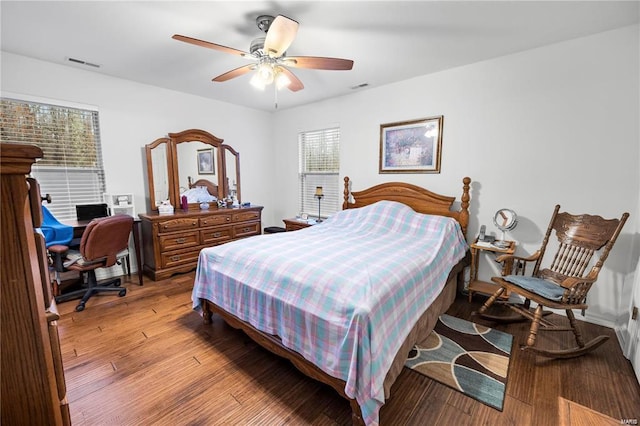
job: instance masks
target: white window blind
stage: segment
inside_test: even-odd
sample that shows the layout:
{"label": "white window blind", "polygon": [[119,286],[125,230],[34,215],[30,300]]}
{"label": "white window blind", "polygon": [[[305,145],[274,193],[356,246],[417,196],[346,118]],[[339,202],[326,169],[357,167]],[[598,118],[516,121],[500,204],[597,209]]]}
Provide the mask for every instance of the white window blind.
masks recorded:
{"label": "white window blind", "polygon": [[1,130],[0,135],[2,142],[30,144],[36,145],[42,149],[43,157],[32,167],[32,175],[38,180],[42,194],[50,194],[53,202],[46,206],[58,220],[76,219],[75,205],[82,204],[102,203],[105,186],[99,127],[99,119],[97,111],[5,98],[1,98],[2,113],[0,118]]}
{"label": "white window blind", "polygon": [[324,196],[320,201],[320,217],[327,217],[340,209],[342,193],[339,180],[340,154],[340,128],[331,128],[322,130],[302,132],[299,135],[299,165],[300,211],[314,217],[318,217],[318,200],[315,196],[316,187],[322,187]]}

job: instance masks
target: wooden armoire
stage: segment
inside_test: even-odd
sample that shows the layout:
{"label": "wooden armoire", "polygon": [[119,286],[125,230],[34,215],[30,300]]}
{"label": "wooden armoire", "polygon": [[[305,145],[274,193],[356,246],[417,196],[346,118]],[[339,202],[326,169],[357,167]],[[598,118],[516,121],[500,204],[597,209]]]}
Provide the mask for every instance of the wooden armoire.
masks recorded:
{"label": "wooden armoire", "polygon": [[27,178],[36,159],[42,157],[42,150],[32,145],[1,143],[0,147],[1,201],[0,207],[1,223],[0,342],[1,371],[0,423],[4,425],[70,425],[70,420],[57,325],[58,316],[51,291],[46,251],[42,234],[37,232],[42,220],[41,200],[37,181]]}

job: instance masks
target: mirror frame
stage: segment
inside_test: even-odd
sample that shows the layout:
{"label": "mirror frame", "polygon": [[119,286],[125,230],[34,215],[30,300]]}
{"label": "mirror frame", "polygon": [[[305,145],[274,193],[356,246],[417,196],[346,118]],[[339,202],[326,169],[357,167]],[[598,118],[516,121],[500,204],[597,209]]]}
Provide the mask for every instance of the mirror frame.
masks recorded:
{"label": "mirror frame", "polygon": [[241,196],[240,173],[240,154],[234,149],[230,145],[223,144],[221,146],[223,166],[224,168],[223,196],[226,197],[230,195],[229,180],[227,174],[228,171],[227,166],[227,159],[226,152],[229,151],[235,158],[236,197],[238,204],[241,204]]}
{"label": "mirror frame", "polygon": [[[200,142],[216,148],[216,152],[217,182],[210,181],[217,186],[217,194],[213,194],[220,200],[224,199],[229,193],[229,184],[226,153],[230,153],[235,159],[236,198],[239,205],[241,201],[240,168],[239,153],[232,147],[223,143],[223,139],[217,137],[208,132],[198,129],[191,129],[172,133],[149,144],[145,145],[147,164],[147,174],[149,191],[150,207],[153,212],[158,210],[156,202],[162,200],[155,200],[155,188],[153,172],[152,150],[164,142],[167,147],[167,171],[169,184],[168,193],[169,200],[176,212],[180,210],[181,203],[180,196],[180,181],[178,155],[178,144],[190,142]],[[190,203],[188,206],[189,210],[200,210],[199,203]]]}
{"label": "mirror frame", "polygon": [[171,138],[164,138],[160,138],[145,146],[147,165],[148,183],[150,204],[152,210],[158,210],[157,201],[164,201],[155,199],[155,188],[154,171],[152,157],[152,150],[157,148],[162,144],[166,144],[166,165],[168,185],[167,191],[168,199],[171,200],[174,198],[172,180],[173,182],[172,149]]}
{"label": "mirror frame", "polygon": [[[193,141],[201,142],[216,148],[216,166],[218,171],[217,178],[218,194],[213,194],[219,199],[223,199],[223,183],[226,179],[226,172],[222,158],[222,150],[223,140],[203,130],[197,129],[191,129],[180,132],[168,134],[174,147],[172,151],[173,173],[173,189],[174,199],[172,203],[177,209],[181,205],[180,194],[180,182],[179,178],[177,146],[182,143],[195,142]],[[199,209],[199,203],[189,203],[189,210],[195,209]]]}

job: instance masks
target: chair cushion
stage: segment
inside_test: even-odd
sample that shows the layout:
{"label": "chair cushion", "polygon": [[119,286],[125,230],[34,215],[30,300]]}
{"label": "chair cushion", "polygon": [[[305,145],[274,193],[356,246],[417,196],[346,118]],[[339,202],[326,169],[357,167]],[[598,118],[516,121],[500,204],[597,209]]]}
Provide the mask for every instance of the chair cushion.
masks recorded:
{"label": "chair cushion", "polygon": [[565,290],[564,288],[552,282],[540,278],[517,275],[506,275],[503,279],[524,289],[550,300],[557,301],[561,300]]}

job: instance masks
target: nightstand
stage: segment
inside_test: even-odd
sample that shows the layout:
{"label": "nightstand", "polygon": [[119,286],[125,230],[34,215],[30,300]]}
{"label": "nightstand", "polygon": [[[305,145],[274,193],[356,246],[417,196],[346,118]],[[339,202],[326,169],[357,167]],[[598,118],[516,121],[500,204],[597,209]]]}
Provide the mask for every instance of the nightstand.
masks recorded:
{"label": "nightstand", "polygon": [[[480,242],[480,243],[476,240],[470,246],[472,258],[470,273],[470,280],[468,288],[468,298],[470,303],[472,299],[473,293],[479,293],[487,295],[491,295],[498,289],[497,285],[489,282],[483,281],[477,279],[478,273],[479,255],[483,252],[491,253],[496,256],[504,254],[514,254],[515,250],[515,241],[509,241],[509,246],[503,249],[492,245]],[[508,275],[512,266],[508,263],[503,263],[502,268],[502,275]],[[509,296],[507,290],[501,295],[501,299],[508,299]]]}
{"label": "nightstand", "polygon": [[291,218],[287,219],[283,219],[285,226],[286,231],[294,231],[302,229],[313,225],[316,221],[309,222],[309,220],[302,219],[296,218]]}

